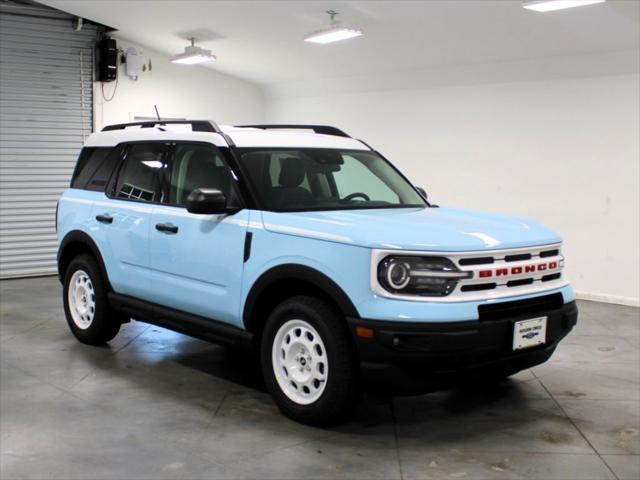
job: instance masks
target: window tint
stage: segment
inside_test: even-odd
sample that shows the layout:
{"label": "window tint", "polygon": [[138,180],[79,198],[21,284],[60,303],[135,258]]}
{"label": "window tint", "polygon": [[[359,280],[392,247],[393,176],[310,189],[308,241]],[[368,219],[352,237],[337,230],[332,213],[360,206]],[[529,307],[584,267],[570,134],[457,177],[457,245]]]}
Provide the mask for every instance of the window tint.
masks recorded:
{"label": "window tint", "polygon": [[339,197],[342,198],[357,192],[353,188],[359,188],[358,192],[365,193],[371,200],[388,202],[394,204],[399,202],[399,196],[380,177],[371,174],[373,169],[372,167],[368,166],[371,162],[370,158],[366,157],[359,159],[346,155],[344,157],[345,161],[339,170],[333,173],[333,177],[338,191]]}
{"label": "window tint", "polygon": [[236,199],[232,185],[232,175],[221,154],[214,148],[208,145],[192,144],[177,144],[171,171],[169,199],[168,203],[181,206],[185,205],[188,195],[197,188],[213,188],[222,191],[231,204]]}
{"label": "window tint", "polygon": [[164,156],[166,149],[165,144],[133,144],[129,148],[119,174],[114,193],[116,198],[153,202],[161,201],[160,188],[160,175],[165,167]]}
{"label": "window tint", "polygon": [[94,191],[105,191],[109,180],[116,170],[122,157],[123,150],[123,146],[118,146],[111,149],[110,153],[107,156],[101,163],[86,185],[84,189]]}
{"label": "window tint", "polygon": [[278,211],[313,210],[336,210],[345,209],[422,207],[426,204],[411,185],[385,160],[375,153],[366,151],[342,151],[331,149],[290,149],[284,150],[240,149],[240,159],[249,176],[251,181],[265,208]]}
{"label": "window tint", "polygon": [[103,190],[107,180],[101,184],[101,188],[89,188],[93,182],[90,181],[100,169],[109,153],[113,150],[112,147],[84,147],[81,152],[71,181],[71,188],[78,188],[83,189],[88,188],[92,190]]}

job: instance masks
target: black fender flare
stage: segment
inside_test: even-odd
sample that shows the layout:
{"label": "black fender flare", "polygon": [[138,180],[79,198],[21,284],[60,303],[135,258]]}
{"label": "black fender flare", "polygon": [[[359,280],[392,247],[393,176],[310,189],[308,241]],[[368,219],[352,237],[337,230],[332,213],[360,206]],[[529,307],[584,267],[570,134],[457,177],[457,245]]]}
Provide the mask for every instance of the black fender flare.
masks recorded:
{"label": "black fender flare", "polygon": [[57,255],[58,275],[61,282],[64,281],[64,273],[63,263],[68,259],[64,252],[74,244],[81,244],[85,246],[89,249],[96,259],[100,268],[102,274],[109,287],[110,290],[112,290],[104,261],[99,249],[93,238],[86,233],[80,230],[72,230],[66,234],[60,244]]}
{"label": "black fender flare", "polygon": [[307,266],[298,264],[283,264],[274,267],[263,273],[253,284],[245,302],[243,313],[243,320],[245,325],[248,325],[253,315],[256,304],[262,293],[273,283],[280,280],[299,280],[307,282],[325,292],[328,296],[332,298],[345,316],[356,318],[360,317],[358,311],[349,297],[340,286],[325,274],[317,270]]}

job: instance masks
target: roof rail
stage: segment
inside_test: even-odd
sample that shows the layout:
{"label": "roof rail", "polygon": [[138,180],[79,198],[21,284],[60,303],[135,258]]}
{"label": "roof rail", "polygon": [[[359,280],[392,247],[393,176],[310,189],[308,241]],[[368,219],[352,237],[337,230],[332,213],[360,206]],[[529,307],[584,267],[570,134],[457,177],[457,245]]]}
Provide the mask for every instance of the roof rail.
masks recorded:
{"label": "roof rail", "polygon": [[243,128],[255,128],[267,130],[287,129],[289,130],[294,129],[307,130],[311,130],[317,134],[321,134],[344,137],[351,138],[347,133],[333,126],[319,125],[304,125],[282,124],[257,124],[253,125],[236,125],[236,127]]}
{"label": "roof rail", "polygon": [[139,126],[142,128],[153,128],[157,126],[161,126],[171,124],[176,124],[191,125],[193,132],[206,132],[223,133],[219,127],[215,122],[207,120],[170,120],[164,121],[160,120],[158,121],[145,121],[117,124],[105,126],[102,131],[106,131],[121,130],[133,126]]}

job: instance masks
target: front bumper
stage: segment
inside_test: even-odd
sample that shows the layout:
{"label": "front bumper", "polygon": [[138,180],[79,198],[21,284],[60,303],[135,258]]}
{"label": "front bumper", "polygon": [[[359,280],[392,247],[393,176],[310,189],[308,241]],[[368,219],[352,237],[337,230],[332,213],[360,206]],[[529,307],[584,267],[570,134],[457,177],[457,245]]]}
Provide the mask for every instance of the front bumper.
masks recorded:
{"label": "front bumper", "polygon": [[[455,322],[427,323],[384,321],[350,318],[348,320],[358,351],[363,378],[370,383],[383,384],[397,392],[414,393],[442,389],[457,383],[488,375],[506,376],[544,362],[552,355],[560,340],[565,337],[576,324],[578,313],[575,301],[564,303],[560,293],[533,299],[499,303],[479,307],[479,320]],[[547,326],[545,344],[516,352],[512,348],[514,322],[541,316],[547,316]],[[363,327],[374,331],[371,337],[358,336],[357,327]]]}

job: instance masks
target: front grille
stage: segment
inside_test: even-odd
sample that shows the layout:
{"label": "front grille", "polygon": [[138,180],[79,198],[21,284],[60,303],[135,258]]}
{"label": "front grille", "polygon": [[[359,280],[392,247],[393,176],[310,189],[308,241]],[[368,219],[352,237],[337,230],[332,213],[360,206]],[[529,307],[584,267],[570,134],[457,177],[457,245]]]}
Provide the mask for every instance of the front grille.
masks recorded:
{"label": "front grille", "polygon": [[526,254],[509,255],[505,256],[505,260],[506,262],[510,262],[526,260],[530,260],[533,256],[529,253],[524,253]]}
{"label": "front grille", "polygon": [[525,278],[527,279],[514,280],[508,281],[506,285],[508,286],[506,287],[513,287],[532,284],[535,280],[532,278]]}
{"label": "front grille", "polygon": [[529,299],[480,305],[478,309],[480,321],[488,321],[529,315],[534,316],[542,313],[561,308],[564,304],[562,293],[551,294]]}
{"label": "front grille", "polygon": [[476,257],[474,258],[463,258],[459,260],[459,265],[463,266],[476,265],[487,264],[491,264],[495,261],[493,257]]}
{"label": "front grille", "polygon": [[394,294],[381,287],[377,275],[379,264],[387,255],[402,255],[396,250],[375,250],[371,258],[371,285],[374,292],[382,296],[401,297],[405,299],[434,302],[475,301],[549,292],[566,286],[568,283],[563,274],[564,260],[561,249],[561,243],[548,245],[494,250],[447,252],[414,251],[401,253],[408,256],[445,257],[455,265],[457,278],[451,281],[451,289],[448,295],[440,297]]}
{"label": "front grille", "polygon": [[543,282],[545,282],[555,280],[560,278],[562,274],[558,273],[554,273],[556,274],[546,275],[541,278],[542,283]]}
{"label": "front grille", "polygon": [[490,290],[495,289],[497,285],[494,283],[482,283],[484,284],[464,285],[460,288],[462,292],[477,291],[486,290]]}
{"label": "front grille", "polygon": [[[556,286],[560,286],[560,282],[552,282],[562,278],[563,258],[558,245],[512,249],[503,251],[462,253],[449,256],[458,266],[461,271],[471,272],[471,277],[459,281],[457,286],[452,295],[461,299],[473,297],[479,299],[480,292],[499,291],[506,296],[518,293],[528,293],[532,291],[542,291]],[[490,295],[495,297],[500,295]]]}

